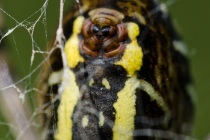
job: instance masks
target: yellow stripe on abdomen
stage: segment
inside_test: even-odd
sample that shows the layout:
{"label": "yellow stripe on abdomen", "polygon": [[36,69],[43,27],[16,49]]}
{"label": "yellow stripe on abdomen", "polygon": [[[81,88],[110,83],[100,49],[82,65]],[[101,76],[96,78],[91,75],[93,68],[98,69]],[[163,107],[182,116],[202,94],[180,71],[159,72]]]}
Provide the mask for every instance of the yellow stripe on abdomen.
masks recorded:
{"label": "yellow stripe on abdomen", "polygon": [[80,95],[78,86],[77,86],[74,73],[70,70],[68,72],[68,78],[65,77],[65,78],[62,84],[63,92],[61,93],[60,102],[57,112],[58,113],[57,132],[54,137],[57,140],[71,140],[72,138],[72,125],[73,127],[72,117],[74,108],[76,105]]}
{"label": "yellow stripe on abdomen", "polygon": [[131,78],[126,81],[125,86],[119,93],[118,91],[118,98],[117,102],[113,105],[116,111],[114,127],[113,128],[113,140],[121,140],[125,139],[127,140],[131,140],[132,138],[134,127],[134,118],[136,114],[135,101],[136,103],[136,97],[135,93],[137,88],[139,87],[139,82],[137,78],[136,80],[136,76],[132,76]]}

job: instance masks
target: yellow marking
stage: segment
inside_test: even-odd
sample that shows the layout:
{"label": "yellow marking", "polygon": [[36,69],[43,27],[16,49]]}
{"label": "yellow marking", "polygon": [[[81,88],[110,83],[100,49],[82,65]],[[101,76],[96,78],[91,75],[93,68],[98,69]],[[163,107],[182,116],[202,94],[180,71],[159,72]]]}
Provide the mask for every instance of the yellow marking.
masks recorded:
{"label": "yellow marking", "polygon": [[82,56],[80,55],[79,50],[79,41],[78,34],[81,32],[82,26],[84,22],[84,18],[83,16],[79,16],[74,22],[73,27],[73,33],[69,40],[66,42],[64,50],[67,58],[68,65],[71,69],[72,68],[76,67],[79,62],[84,62],[84,60]]}
{"label": "yellow marking", "polygon": [[102,111],[101,113],[100,111],[99,116],[99,125],[101,128],[104,124],[105,119]]}
{"label": "yellow marking", "polygon": [[88,126],[89,120],[88,116],[86,115],[84,115],[82,119],[82,125],[84,129],[86,126]]}
{"label": "yellow marking", "polygon": [[102,83],[102,84],[106,89],[110,89],[110,85],[107,79],[105,78],[103,78]]}
{"label": "yellow marking", "polygon": [[89,86],[92,86],[94,84],[94,80],[91,78],[89,82]]}
{"label": "yellow marking", "polygon": [[141,46],[139,46],[137,41],[137,37],[139,34],[139,28],[137,24],[133,23],[128,23],[128,26],[127,26],[129,38],[131,39],[131,43],[127,45],[124,53],[122,57],[119,61],[114,64],[119,65],[120,65],[125,68],[128,73],[128,76],[132,76],[133,75],[135,71],[140,70],[140,69],[142,65],[143,52],[142,51]]}
{"label": "yellow marking", "polygon": [[57,132],[54,137],[57,140],[71,140],[72,138],[72,126],[73,124],[72,119],[71,119],[74,108],[76,105],[80,95],[78,86],[77,85],[75,81],[75,76],[73,72],[69,69],[68,70],[68,74],[69,78],[67,77],[63,78],[64,80],[62,84],[63,90],[63,92],[61,92],[60,103],[57,111],[58,115],[57,130]]}
{"label": "yellow marking", "polygon": [[125,87],[118,93],[118,97],[117,102],[113,105],[116,111],[115,119],[115,123],[113,129],[113,139],[116,140],[131,140],[134,128],[134,118],[136,114],[135,104],[136,100],[136,96],[135,94],[136,90],[139,86],[139,83],[138,78],[137,80],[135,76],[133,76],[127,80],[125,84]]}
{"label": "yellow marking", "polygon": [[130,41],[136,41],[137,40],[136,37],[140,34],[140,30],[138,25],[135,23],[130,22],[130,24],[129,22],[127,26],[129,38],[132,40]]}
{"label": "yellow marking", "polygon": [[52,72],[48,79],[48,85],[52,86],[53,85],[60,83],[61,83],[62,80],[63,70],[61,70],[57,72]]}
{"label": "yellow marking", "polygon": [[127,80],[125,84],[125,87],[119,92],[118,93],[118,97],[117,102],[113,105],[116,111],[115,119],[115,123],[113,129],[113,139],[116,140],[126,139],[127,140],[131,140],[134,128],[134,118],[136,114],[135,104],[136,100],[136,94],[135,96],[136,90],[138,88],[145,91],[149,96],[150,96],[151,100],[156,100],[157,104],[166,112],[168,112],[169,109],[163,98],[161,97],[160,93],[159,93],[153,88],[151,84],[150,85],[147,81],[140,79],[140,80],[135,77],[137,76],[133,76]]}
{"label": "yellow marking", "polygon": [[139,82],[140,84],[139,89],[143,90],[144,91],[150,96],[151,100],[156,100],[156,101],[159,106],[160,107],[164,110],[162,111],[168,112],[169,110],[169,109],[163,98],[160,94],[160,93],[156,91],[150,83],[144,80],[140,79]]}

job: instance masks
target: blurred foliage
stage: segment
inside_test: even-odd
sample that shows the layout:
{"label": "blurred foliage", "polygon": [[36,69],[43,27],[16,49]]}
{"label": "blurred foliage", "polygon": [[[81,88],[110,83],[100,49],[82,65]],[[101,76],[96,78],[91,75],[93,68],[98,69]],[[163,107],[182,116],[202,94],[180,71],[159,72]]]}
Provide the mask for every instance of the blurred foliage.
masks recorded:
{"label": "blurred foliage", "polygon": [[[210,107],[210,102],[208,101],[210,97],[210,75],[207,73],[210,72],[210,54],[209,56],[210,48],[210,44],[209,40],[210,34],[210,0],[178,0],[168,7],[170,13],[173,21],[178,31],[182,36],[184,41],[188,47],[190,60],[191,60],[192,75],[193,75],[196,92],[196,106],[195,127],[193,135],[195,138],[202,139],[206,138],[210,133],[210,121],[207,120],[210,118],[210,111],[208,107]],[[29,74],[44,58],[44,54],[35,54],[34,64],[32,65],[30,64],[32,51],[32,39],[29,33],[25,28],[18,28],[3,40],[7,42],[6,49],[8,53],[10,68],[15,81]],[[39,48],[44,51],[46,50],[46,46],[48,46],[55,33],[58,21],[59,11],[59,1],[50,0],[46,10],[46,18],[41,18],[34,29],[34,33],[33,38]],[[35,21],[40,16],[40,12],[34,13],[43,6],[44,0],[19,0],[18,4],[14,4],[11,0],[5,0],[0,3],[5,11],[19,22],[24,20],[31,15],[34,14],[33,16],[27,20],[28,24]],[[14,27],[18,24],[12,18],[5,14],[3,14],[5,28],[9,29]],[[39,79],[36,78],[38,71],[29,78],[30,79],[20,84],[26,84],[22,88],[29,88],[34,86]],[[0,132],[6,135],[7,129],[0,124]],[[70,0],[65,2],[67,8],[72,4]],[[34,98],[31,93],[29,97],[32,101]],[[2,122],[1,113],[0,114],[0,122]],[[4,138],[0,133],[0,139]],[[4,34],[8,30],[3,30]],[[168,0],[163,1],[167,2]],[[12,137],[8,137],[9,139]]]}
{"label": "blurred foliage", "polygon": [[184,41],[187,45],[189,52],[189,56],[191,61],[192,75],[194,79],[195,88],[196,92],[196,108],[195,125],[194,136],[199,139],[206,139],[209,134],[210,136],[210,121],[207,120],[210,118],[210,109],[209,111],[210,104],[209,100],[210,96],[210,74],[209,76],[210,68],[210,61],[209,63],[210,57],[209,53],[210,51],[210,27],[209,29],[210,21],[210,13],[209,15],[210,7],[210,0],[182,0],[178,1],[169,8],[176,25],[178,26],[178,31],[182,36]]}

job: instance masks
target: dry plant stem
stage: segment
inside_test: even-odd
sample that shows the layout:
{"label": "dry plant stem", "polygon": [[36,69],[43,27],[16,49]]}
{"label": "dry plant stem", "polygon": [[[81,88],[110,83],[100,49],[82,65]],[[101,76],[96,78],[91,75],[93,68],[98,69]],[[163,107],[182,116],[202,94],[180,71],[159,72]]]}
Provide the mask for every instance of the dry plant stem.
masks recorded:
{"label": "dry plant stem", "polygon": [[[14,85],[8,70],[8,68],[5,62],[1,62],[0,60],[0,93],[1,91],[0,98],[0,103],[3,108],[4,108],[3,113],[8,122],[10,127],[13,134],[16,138],[17,140],[21,139],[22,140],[36,140],[36,136],[33,130],[31,125],[32,123],[27,116],[26,110],[22,101],[19,97],[19,93],[20,93],[19,89]],[[5,87],[9,87],[10,88],[5,88]]]}

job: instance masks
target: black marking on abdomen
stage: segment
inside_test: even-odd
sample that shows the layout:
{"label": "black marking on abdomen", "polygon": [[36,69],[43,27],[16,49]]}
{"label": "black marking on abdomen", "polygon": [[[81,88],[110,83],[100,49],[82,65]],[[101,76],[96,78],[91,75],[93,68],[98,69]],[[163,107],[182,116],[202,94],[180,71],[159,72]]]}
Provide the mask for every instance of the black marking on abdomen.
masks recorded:
{"label": "black marking on abdomen", "polygon": [[[148,129],[155,129],[164,130],[165,128],[165,123],[166,117],[163,109],[157,104],[156,100],[151,100],[151,97],[144,91],[140,89],[137,89],[136,92],[136,107],[135,126],[135,130]],[[144,136],[138,136],[138,133],[137,136],[134,138],[136,139],[151,140],[149,139],[153,140],[155,139],[154,137]]]}
{"label": "black marking on abdomen", "polygon": [[[74,70],[76,77],[76,81],[80,88],[81,99],[78,102],[76,106],[72,117],[73,121],[73,140],[83,139],[98,140],[98,139],[107,140],[111,140],[113,136],[112,128],[115,120],[115,110],[113,106],[117,99],[117,93],[125,86],[125,82],[127,78],[126,75],[126,71],[120,66],[108,65],[110,66],[105,67],[102,65],[80,64]],[[82,118],[87,115],[89,119],[88,125],[85,127],[82,126]],[[102,111],[104,118],[104,124],[101,126],[99,126],[99,115]],[[110,85],[110,89],[107,89],[102,83],[103,78],[106,78]],[[94,82],[90,86],[89,83],[92,78]]]}

